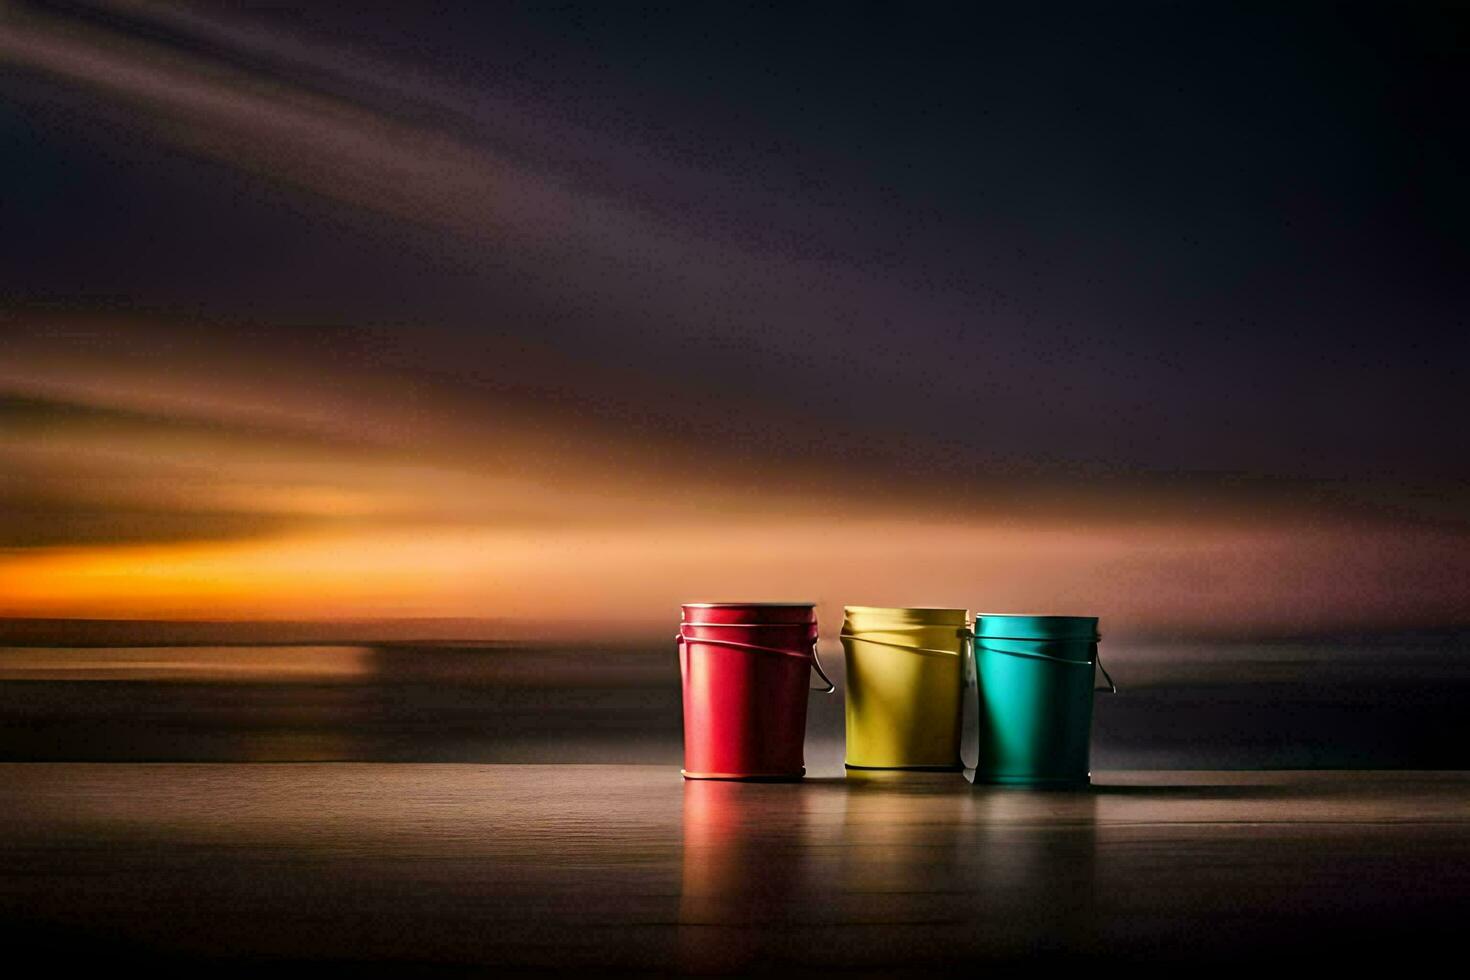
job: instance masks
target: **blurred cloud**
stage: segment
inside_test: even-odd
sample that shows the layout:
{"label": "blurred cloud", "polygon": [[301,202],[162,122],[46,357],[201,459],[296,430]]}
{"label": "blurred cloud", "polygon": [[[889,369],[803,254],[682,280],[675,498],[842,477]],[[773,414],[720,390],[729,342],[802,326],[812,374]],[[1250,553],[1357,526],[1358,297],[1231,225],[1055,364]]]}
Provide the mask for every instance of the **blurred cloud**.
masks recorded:
{"label": "blurred cloud", "polygon": [[[922,488],[850,479],[839,464],[768,482],[725,478],[717,452],[634,445],[595,447],[569,461],[553,449],[578,437],[547,419],[504,427],[481,415],[455,411],[449,395],[415,425],[396,416],[406,397],[389,379],[366,370],[361,385],[343,384],[318,407],[299,379],[258,372],[225,348],[185,372],[170,364],[98,382],[93,402],[77,400],[95,374],[62,358],[20,362],[31,391],[69,392],[68,397],[13,393],[0,399],[0,616],[296,619],[476,616],[597,623],[611,632],[648,630],[689,596],[801,596],[819,600],[971,605],[984,608],[1101,610],[1130,630],[1300,629],[1314,626],[1452,619],[1460,612],[1470,564],[1470,536],[1461,521],[1432,520],[1282,487],[1229,486],[1216,478],[1080,489],[1052,480]],[[230,378],[242,366],[251,391],[232,402]],[[190,376],[213,379],[209,397],[192,401]]]}
{"label": "blurred cloud", "polygon": [[[458,434],[413,429],[415,437],[366,439],[382,406],[366,400],[355,414],[361,435],[326,435],[306,423],[244,422],[241,412],[157,412],[13,395],[0,402],[4,550],[0,550],[0,615],[256,619],[474,615],[599,623],[612,632],[650,629],[681,599],[698,596],[805,596],[820,600],[983,605],[987,608],[1104,610],[1127,630],[1262,629],[1451,618],[1458,613],[1470,562],[1465,530],[1317,510],[1312,520],[1247,519],[1231,495],[1180,488],[1170,507],[1149,513],[1135,492],[1085,513],[1064,497],[1006,505],[1004,494],[943,501],[871,495],[837,480],[816,496],[793,484],[759,493],[701,477],[698,455],[675,461],[673,476],[655,451],[633,471],[601,461],[570,473],[528,454],[506,468],[492,426],[484,429],[486,454],[468,454]],[[162,375],[139,389],[161,398]],[[1286,512],[1313,514],[1298,500]],[[303,393],[286,386],[282,403]]]}
{"label": "blurred cloud", "polygon": [[[432,89],[395,86],[387,74],[365,83],[360,71],[331,49],[285,49],[252,30],[152,6],[103,3],[91,9],[105,16],[75,17],[21,4],[9,7],[5,32],[0,35],[0,60],[93,93],[101,113],[117,112],[162,143],[333,201],[454,236],[444,247],[473,255],[458,261],[513,269],[527,293],[601,305],[601,321],[619,331],[627,317],[637,317],[641,329],[680,343],[696,329],[715,335],[738,330],[743,342],[793,354],[810,344],[746,321],[751,314],[789,319],[816,312],[810,294],[820,288],[824,307],[835,302],[857,316],[864,293],[879,294],[867,278],[810,256],[774,255],[691,229],[685,222],[663,220],[633,200],[604,190],[587,178],[527,163],[474,130]],[[838,342],[845,330],[829,316],[805,324]],[[181,27],[196,43],[161,43],[158,25]],[[138,18],[131,32],[108,13]],[[568,130],[559,139],[578,140],[583,134]],[[208,31],[209,44],[199,44],[199,29]]]}

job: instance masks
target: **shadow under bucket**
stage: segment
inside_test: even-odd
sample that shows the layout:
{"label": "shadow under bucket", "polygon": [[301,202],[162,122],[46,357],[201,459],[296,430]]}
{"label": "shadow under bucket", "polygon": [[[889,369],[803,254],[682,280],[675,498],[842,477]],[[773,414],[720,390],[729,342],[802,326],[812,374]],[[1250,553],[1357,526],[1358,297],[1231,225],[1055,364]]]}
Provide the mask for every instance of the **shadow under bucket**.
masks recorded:
{"label": "shadow under bucket", "polygon": [[1094,669],[1098,667],[1098,619],[1093,617],[977,615],[973,635],[964,653],[962,758],[967,777],[976,783],[1048,787],[1082,786],[1090,783],[1090,743],[1094,691],[1115,692],[1110,677],[1106,687],[1094,687]]}
{"label": "shadow under bucket", "polygon": [[834,689],[815,656],[818,633],[814,603],[696,603],[684,605],[677,639],[683,687],[685,765],[682,772],[686,779],[790,780],[804,777],[804,745],[810,672],[814,668],[827,683],[826,694]]}

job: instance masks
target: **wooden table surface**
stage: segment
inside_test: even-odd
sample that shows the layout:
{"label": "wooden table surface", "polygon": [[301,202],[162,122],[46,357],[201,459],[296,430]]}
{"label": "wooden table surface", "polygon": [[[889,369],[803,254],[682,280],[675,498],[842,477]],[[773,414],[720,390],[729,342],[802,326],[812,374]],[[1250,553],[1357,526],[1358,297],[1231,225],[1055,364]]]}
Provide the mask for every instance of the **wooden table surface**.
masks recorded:
{"label": "wooden table surface", "polygon": [[1457,951],[1470,914],[1470,773],[1100,772],[1091,791],[1070,793],[974,788],[957,775],[927,774],[862,780],[829,778],[794,784],[687,783],[663,767],[319,764],[13,764],[0,766],[0,929],[9,954],[40,953],[52,964],[271,968],[403,973],[485,965],[529,971],[865,970],[888,974],[970,963],[1020,967],[1108,959],[1142,968],[1240,969],[1241,961],[1310,966],[1397,964]]}

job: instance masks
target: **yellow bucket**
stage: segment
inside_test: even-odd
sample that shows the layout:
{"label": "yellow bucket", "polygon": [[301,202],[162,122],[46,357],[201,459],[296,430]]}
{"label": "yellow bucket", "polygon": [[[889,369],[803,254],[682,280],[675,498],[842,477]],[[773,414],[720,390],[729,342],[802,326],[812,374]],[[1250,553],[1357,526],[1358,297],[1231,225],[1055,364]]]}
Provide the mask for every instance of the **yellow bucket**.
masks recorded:
{"label": "yellow bucket", "polygon": [[959,770],[962,652],[969,621],[966,609],[906,608],[846,606],[842,638],[846,661],[846,765],[850,768]]}

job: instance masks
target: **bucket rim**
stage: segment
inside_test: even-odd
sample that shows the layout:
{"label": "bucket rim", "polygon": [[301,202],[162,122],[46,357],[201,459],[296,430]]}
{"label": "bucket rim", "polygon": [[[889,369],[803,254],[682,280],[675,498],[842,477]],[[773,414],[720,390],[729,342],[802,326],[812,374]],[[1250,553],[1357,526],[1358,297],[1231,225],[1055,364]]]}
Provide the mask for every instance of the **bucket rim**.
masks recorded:
{"label": "bucket rim", "polygon": [[850,605],[843,606],[844,611],[854,611],[863,613],[910,612],[926,613],[931,612],[955,612],[964,614],[968,620],[969,609],[964,607],[910,606],[897,607],[865,605]]}
{"label": "bucket rim", "polygon": [[1025,640],[1088,640],[1094,642],[1100,639],[1099,617],[1040,614],[1017,614],[979,613],[974,616],[974,633],[977,638]]}
{"label": "bucket rim", "polygon": [[697,602],[681,603],[682,608],[734,608],[757,607],[801,608],[813,608],[818,604],[814,602],[780,602],[758,601],[746,601],[742,602]]}

